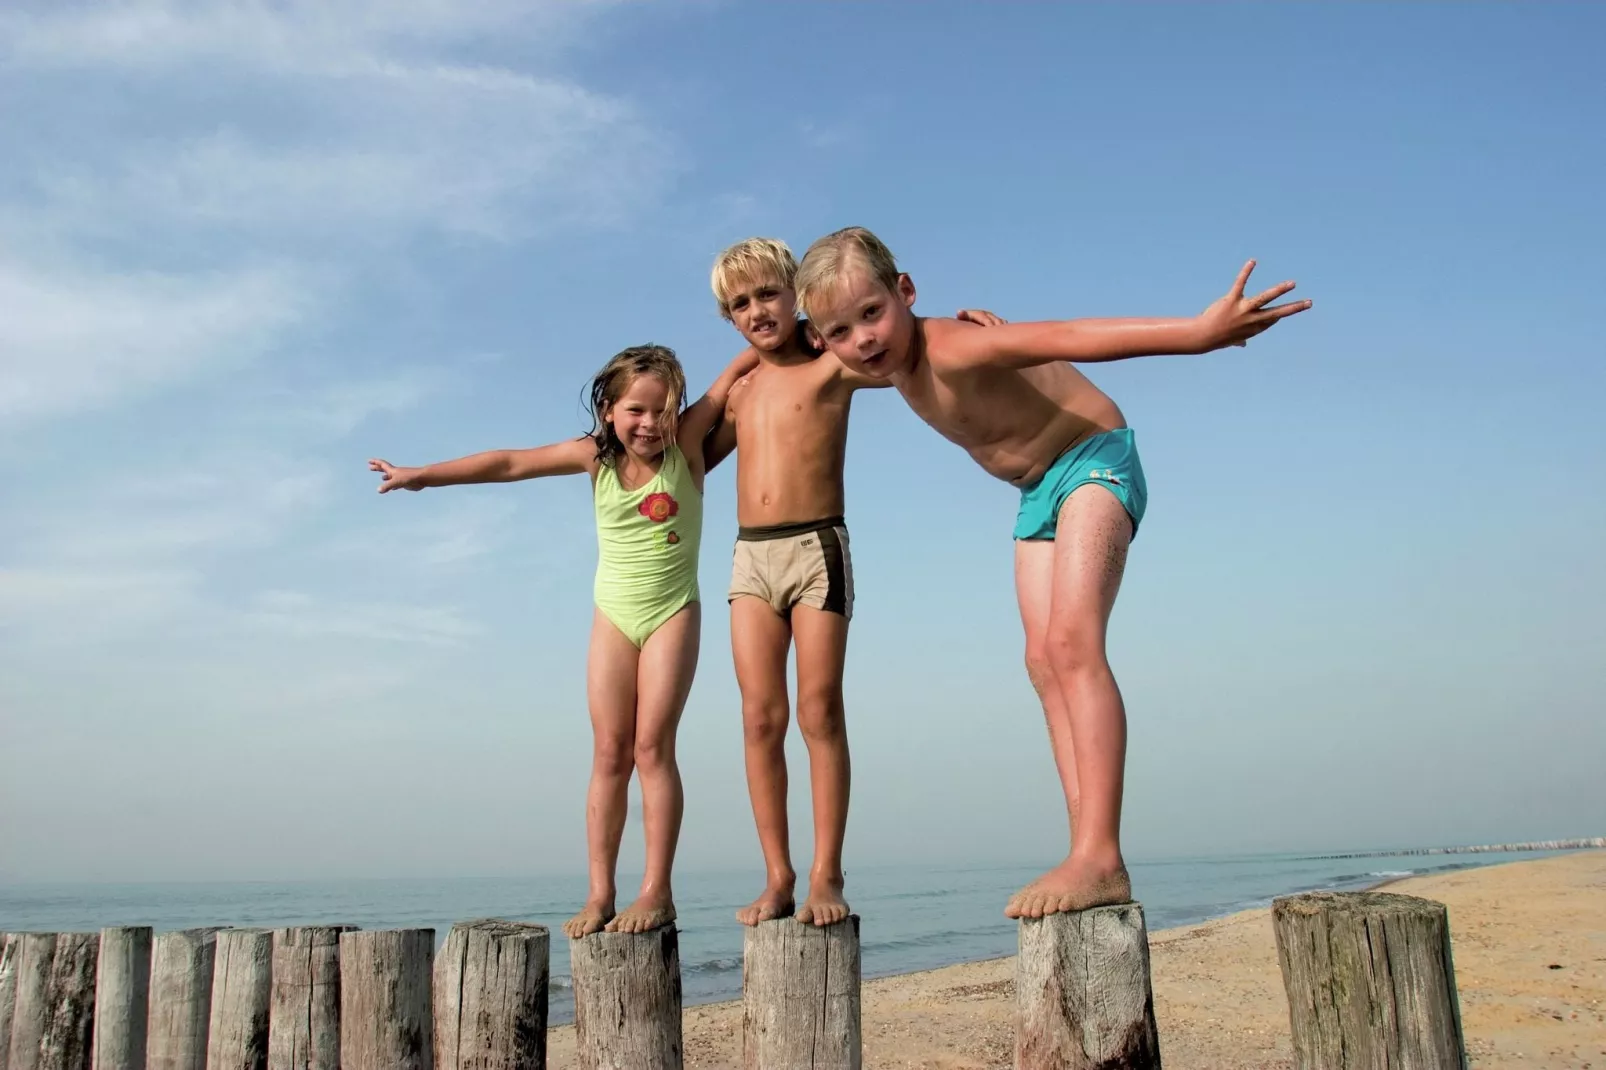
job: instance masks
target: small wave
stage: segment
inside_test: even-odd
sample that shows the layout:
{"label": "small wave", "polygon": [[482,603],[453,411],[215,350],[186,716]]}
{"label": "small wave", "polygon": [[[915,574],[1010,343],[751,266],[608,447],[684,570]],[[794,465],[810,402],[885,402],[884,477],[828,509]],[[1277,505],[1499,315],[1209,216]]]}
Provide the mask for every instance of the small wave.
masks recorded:
{"label": "small wave", "polygon": [[726,973],[741,970],[743,963],[741,957],[719,957],[683,966],[684,971],[688,973],[711,974]]}

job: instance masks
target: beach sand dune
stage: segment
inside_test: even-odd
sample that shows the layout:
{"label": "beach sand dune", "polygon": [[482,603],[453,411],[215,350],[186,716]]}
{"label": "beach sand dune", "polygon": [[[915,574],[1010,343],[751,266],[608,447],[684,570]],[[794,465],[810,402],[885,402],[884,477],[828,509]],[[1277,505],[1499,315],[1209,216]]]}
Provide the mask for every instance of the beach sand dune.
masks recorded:
{"label": "beach sand dune", "polygon": [[[1606,1070],[1606,850],[1399,881],[1389,890],[1436,899],[1449,907],[1457,982],[1472,1065],[1479,1070],[1508,1067]],[[1204,924],[1151,934],[1152,969],[1162,1053],[1167,1070],[1254,1070],[1292,1067],[1287,1014],[1268,910],[1258,908]],[[992,1070],[1012,1066],[1013,959],[1002,959],[865,982],[862,1019],[866,1067],[881,1070]],[[684,1017],[686,1066],[707,1070],[737,1070],[741,1065],[739,1002],[688,1008]],[[549,1065],[558,1070],[575,1067],[572,1026],[551,1031]]]}

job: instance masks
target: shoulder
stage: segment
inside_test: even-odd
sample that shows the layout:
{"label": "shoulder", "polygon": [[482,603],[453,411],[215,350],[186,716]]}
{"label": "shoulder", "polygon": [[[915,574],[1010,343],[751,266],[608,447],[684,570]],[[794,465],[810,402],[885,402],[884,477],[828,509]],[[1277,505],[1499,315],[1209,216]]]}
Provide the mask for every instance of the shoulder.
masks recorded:
{"label": "shoulder", "polygon": [[979,325],[944,317],[920,317],[915,324],[921,344],[925,365],[935,372],[942,373],[953,372],[963,366],[976,341],[974,333],[984,330]]}

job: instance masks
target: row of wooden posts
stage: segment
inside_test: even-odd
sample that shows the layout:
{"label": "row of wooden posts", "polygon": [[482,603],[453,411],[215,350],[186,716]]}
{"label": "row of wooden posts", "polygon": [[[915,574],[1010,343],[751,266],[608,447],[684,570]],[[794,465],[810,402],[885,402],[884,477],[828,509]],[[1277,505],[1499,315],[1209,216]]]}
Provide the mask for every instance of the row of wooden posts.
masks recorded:
{"label": "row of wooden posts", "polygon": [[[360,931],[350,925],[262,929],[205,928],[154,934],[150,928],[109,928],[97,933],[14,933],[0,944],[0,1070],[542,1070],[546,1065],[550,933],[544,926],[480,919],[454,925],[437,956],[434,929]],[[1445,908],[1431,901],[1382,893],[1313,893],[1276,900],[1273,917],[1299,1070],[1355,1070],[1389,1067],[1442,1070],[1465,1067]],[[1161,1067],[1143,910],[1135,903],[1021,922],[1015,977],[1017,1069],[1024,1070],[1149,1070]],[[861,1066],[859,918],[821,929],[785,918],[746,930],[743,963],[743,1060],[747,1070],[856,1070]],[[643,934],[596,934],[570,943],[579,1063],[584,1070],[681,1070],[681,991],[677,930],[668,925]]]}

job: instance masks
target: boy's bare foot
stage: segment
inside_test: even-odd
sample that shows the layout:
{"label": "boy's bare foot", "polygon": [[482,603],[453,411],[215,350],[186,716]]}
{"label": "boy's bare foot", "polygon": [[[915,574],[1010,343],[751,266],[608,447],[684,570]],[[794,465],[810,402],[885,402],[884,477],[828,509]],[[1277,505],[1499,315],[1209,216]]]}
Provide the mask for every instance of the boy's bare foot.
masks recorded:
{"label": "boy's bare foot", "polygon": [[589,900],[576,915],[562,925],[563,932],[571,939],[579,939],[587,935],[601,931],[614,915],[613,900],[610,898],[605,900]]}
{"label": "boy's bare foot", "polygon": [[795,908],[794,892],[795,882],[794,878],[782,881],[772,881],[767,884],[762,894],[749,905],[737,911],[736,916],[740,923],[747,926],[755,926],[765,921],[791,916]]}
{"label": "boy's bare foot", "polygon": [[841,878],[828,880],[821,878],[811,878],[809,894],[798,908],[795,917],[801,922],[818,926],[827,926],[844,920],[849,915],[849,908],[842,894],[843,882]]}
{"label": "boy's bare foot", "polygon": [[670,892],[665,891],[642,895],[633,903],[615,916],[606,926],[606,931],[624,933],[642,933],[674,921],[677,915]]}
{"label": "boy's bare foot", "polygon": [[1084,910],[1099,906],[1131,902],[1130,878],[1123,864],[1118,861],[1111,865],[1100,865],[1082,861],[1073,857],[1031,882],[1012,897],[1005,909],[1006,916],[1012,918],[1039,918],[1049,914]]}

